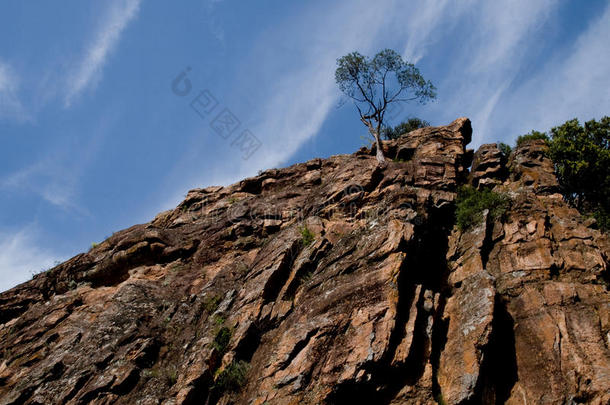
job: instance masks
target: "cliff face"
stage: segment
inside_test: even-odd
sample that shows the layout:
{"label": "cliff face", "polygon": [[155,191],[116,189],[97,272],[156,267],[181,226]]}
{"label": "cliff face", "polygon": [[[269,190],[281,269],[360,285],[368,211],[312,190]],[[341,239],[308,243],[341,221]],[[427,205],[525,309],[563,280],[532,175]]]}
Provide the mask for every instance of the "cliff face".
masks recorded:
{"label": "cliff face", "polygon": [[[154,404],[275,404],[540,403],[610,403],[610,294],[607,289],[610,241],[562,201],[544,145],[535,141],[518,148],[506,162],[495,145],[483,145],[474,155],[465,149],[471,134],[470,122],[462,117],[446,127],[422,128],[387,144],[388,166],[378,168],[373,151],[315,160],[278,170],[270,170],[231,186],[192,190],[176,209],[161,214],[151,222],[118,232],[100,245],[11,290],[0,295],[0,404],[99,403]],[[506,216],[496,220],[487,215],[480,225],[462,232],[454,226],[453,213],[457,186],[468,183],[508,193],[512,202]]]}

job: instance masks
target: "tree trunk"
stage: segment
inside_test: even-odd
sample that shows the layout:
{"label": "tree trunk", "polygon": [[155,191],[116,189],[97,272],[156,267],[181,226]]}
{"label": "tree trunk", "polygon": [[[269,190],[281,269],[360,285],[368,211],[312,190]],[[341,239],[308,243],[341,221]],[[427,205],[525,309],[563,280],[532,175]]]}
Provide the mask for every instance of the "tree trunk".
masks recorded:
{"label": "tree trunk", "polygon": [[375,132],[374,135],[376,142],[376,146],[377,148],[376,153],[376,157],[379,163],[384,163],[385,159],[381,143],[380,137],[378,132]]}
{"label": "tree trunk", "polygon": [[380,138],[380,133],[381,125],[378,123],[377,128],[373,127],[371,122],[361,115],[361,120],[367,127],[375,139],[376,143],[376,157],[379,163],[385,163],[385,159]]}

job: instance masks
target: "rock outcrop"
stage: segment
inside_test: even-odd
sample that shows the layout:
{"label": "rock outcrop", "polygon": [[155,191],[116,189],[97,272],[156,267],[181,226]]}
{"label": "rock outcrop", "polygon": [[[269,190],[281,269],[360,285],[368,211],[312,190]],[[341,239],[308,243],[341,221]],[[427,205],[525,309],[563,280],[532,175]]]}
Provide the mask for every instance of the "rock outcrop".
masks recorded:
{"label": "rock outcrop", "polygon": [[[610,295],[608,287],[609,238],[562,201],[544,144],[533,141],[515,150],[507,162],[494,145],[485,145],[475,154],[472,173],[467,172],[474,154],[466,148],[472,132],[468,119],[460,118],[448,126],[421,128],[385,145],[389,163],[379,167],[371,149],[271,170],[230,186],[191,190],[178,208],[159,214],[153,221],[118,232],[98,246],[0,295],[0,404],[339,404],[610,403]],[[458,186],[468,183],[506,193],[511,202],[508,214],[463,231],[454,226],[453,211]]]}

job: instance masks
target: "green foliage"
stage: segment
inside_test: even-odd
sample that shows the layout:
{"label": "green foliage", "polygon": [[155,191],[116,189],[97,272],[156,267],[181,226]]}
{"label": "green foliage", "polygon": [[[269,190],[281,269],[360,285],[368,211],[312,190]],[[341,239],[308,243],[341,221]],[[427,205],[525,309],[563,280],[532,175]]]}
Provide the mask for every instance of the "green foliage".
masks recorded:
{"label": "green foliage", "polygon": [[221,297],[217,295],[213,295],[205,298],[203,302],[203,308],[204,308],[206,312],[211,313],[215,312],[219,305],[221,301]]}
{"label": "green foliage", "polygon": [[143,378],[148,379],[155,378],[159,378],[160,374],[158,370],[156,369],[144,369],[142,373]]}
{"label": "green foliage", "polygon": [[224,354],[228,348],[231,338],[233,333],[231,329],[227,327],[222,327],[217,333],[214,340],[213,345],[216,350],[221,353]]}
{"label": "green foliage", "polygon": [[577,119],[569,120],[562,125],[551,129],[551,140],[549,144],[549,156],[553,161],[564,198],[578,208],[582,213],[591,215],[596,218],[601,229],[608,230],[610,213],[609,203],[610,199],[610,117],[605,116],[600,121],[590,120],[582,126]]}
{"label": "green foliage", "polygon": [[385,127],[382,131],[382,137],[389,140],[398,138],[402,135],[417,129],[426,127],[430,126],[430,122],[414,117],[402,122],[393,128],[389,127]]}
{"label": "green foliage", "polygon": [[517,138],[516,144],[517,146],[521,146],[524,142],[532,140],[537,140],[541,139],[547,141],[548,143],[549,139],[546,133],[533,130],[529,133],[524,135],[522,135]]}
{"label": "green foliage", "polygon": [[315,234],[306,227],[308,226],[303,226],[300,230],[301,238],[302,236],[301,242],[304,247],[308,246],[313,242],[315,238]]}
{"label": "green foliage", "polygon": [[598,227],[602,230],[606,232],[610,231],[610,209],[604,208],[600,206],[594,209],[591,214],[596,220]]}
{"label": "green foliage", "polygon": [[90,250],[94,249],[100,245],[100,243],[94,242],[92,242],[90,248]]}
{"label": "green foliage", "polygon": [[175,385],[178,379],[178,374],[176,369],[174,368],[170,368],[172,369],[167,369],[165,375],[165,379],[168,386],[171,386]]}
{"label": "green foliage", "polygon": [[32,278],[34,278],[39,275],[48,271],[50,271],[51,270],[46,268],[42,268],[38,271],[32,270],[30,270],[30,274],[32,275]]}
{"label": "green foliage", "polygon": [[[403,91],[412,90],[412,97],[422,102],[427,101],[436,97],[436,89],[430,81],[426,81],[414,65],[403,60],[401,56],[395,50],[385,49],[378,53],[371,59],[357,52],[353,52],[342,57],[337,60],[337,68],[335,72],[335,79],[341,91],[348,96],[356,101],[366,98],[374,102],[377,98],[392,97],[388,100],[397,100]],[[398,85],[395,90],[389,93],[390,80],[389,73],[394,76]],[[383,94],[383,87],[386,83],[386,94]]]}
{"label": "green foliage", "polygon": [[300,281],[303,285],[304,284],[310,281],[313,276],[314,272],[312,271],[308,271],[308,272],[304,274],[300,277]]}
{"label": "green foliage", "polygon": [[497,144],[498,148],[505,157],[508,158],[508,157],[512,151],[512,150],[511,146],[505,143],[500,142]]}
{"label": "green foliage", "polygon": [[215,390],[222,392],[230,391],[237,392],[245,384],[247,372],[248,372],[250,367],[249,363],[240,360],[240,361],[229,364],[225,369],[218,373],[216,377],[214,386]]}
{"label": "green foliage", "polygon": [[335,74],[336,83],[343,94],[353,101],[359,113],[360,119],[377,142],[377,157],[379,161],[383,161],[383,149],[381,143],[381,130],[385,125],[384,119],[388,106],[400,102],[417,101],[422,104],[436,98],[436,89],[430,81],[426,81],[414,64],[404,61],[400,54],[390,49],[384,49],[371,58],[364,56],[357,52],[350,53],[338,59]]}
{"label": "green foliage", "polygon": [[225,317],[221,315],[216,315],[214,318],[214,323],[219,326],[224,324],[226,321]]}
{"label": "green foliage", "polygon": [[483,219],[483,211],[487,209],[492,219],[499,219],[504,215],[510,204],[508,197],[502,194],[497,193],[487,189],[479,190],[469,186],[464,186],[459,190],[456,202],[456,221],[459,229],[463,231],[479,224]]}
{"label": "green foliage", "polygon": [[170,268],[170,271],[174,272],[178,272],[184,270],[185,268],[184,264],[180,263],[173,263]]}

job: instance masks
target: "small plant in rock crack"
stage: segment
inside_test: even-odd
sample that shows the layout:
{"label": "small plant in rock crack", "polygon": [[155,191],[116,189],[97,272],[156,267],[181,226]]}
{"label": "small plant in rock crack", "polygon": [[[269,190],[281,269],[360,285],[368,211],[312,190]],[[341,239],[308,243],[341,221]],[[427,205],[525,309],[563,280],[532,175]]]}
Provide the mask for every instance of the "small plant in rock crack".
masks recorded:
{"label": "small plant in rock crack", "polygon": [[213,320],[215,324],[219,326],[224,324],[226,320],[222,315],[216,315]]}
{"label": "small plant in rock crack", "polygon": [[505,143],[500,142],[498,143],[497,144],[498,148],[506,159],[507,158],[511,155],[512,150],[511,146]]}
{"label": "small plant in rock crack", "polygon": [[221,297],[217,295],[213,295],[213,296],[206,297],[203,303],[203,306],[206,312],[211,313],[215,312],[219,305],[221,301]]}
{"label": "small plant in rock crack", "polygon": [[159,377],[159,371],[156,369],[151,369],[144,369],[142,372],[142,377],[146,379],[157,378]]}
{"label": "small plant in rock crack", "polygon": [[470,186],[463,186],[458,192],[458,196],[456,200],[456,222],[459,229],[463,231],[479,224],[483,221],[483,214],[484,210],[488,209],[490,218],[494,220],[502,218],[508,209],[510,204],[510,200],[508,196],[504,194],[494,192],[488,189],[478,190]]}
{"label": "small plant in rock crack", "polygon": [[300,227],[301,241],[302,245],[305,247],[309,246],[314,240],[315,238],[315,234],[305,226],[304,225],[301,229]]}
{"label": "small plant in rock crack", "polygon": [[166,370],[165,375],[165,379],[168,386],[172,386],[175,385],[178,379],[178,373],[176,368],[170,368]]}
{"label": "small plant in rock crack", "polygon": [[305,284],[311,280],[313,276],[313,271],[308,271],[307,273],[303,274],[300,278],[300,280],[301,284]]}
{"label": "small plant in rock crack", "polygon": [[185,268],[184,264],[180,263],[173,263],[170,268],[170,271],[174,272],[178,272],[184,270]]}
{"label": "small plant in rock crack", "polygon": [[227,199],[227,200],[230,205],[232,205],[239,201],[238,197],[232,196]]}
{"label": "small plant in rock crack", "polygon": [[215,390],[222,392],[231,391],[237,392],[246,382],[246,375],[250,368],[250,364],[241,360],[236,362],[235,361],[230,364],[223,370],[217,373],[214,385]]}
{"label": "small plant in rock crack", "polygon": [[224,354],[228,348],[231,338],[233,333],[231,329],[227,327],[222,327],[216,334],[213,344],[213,346],[216,350],[222,354]]}

